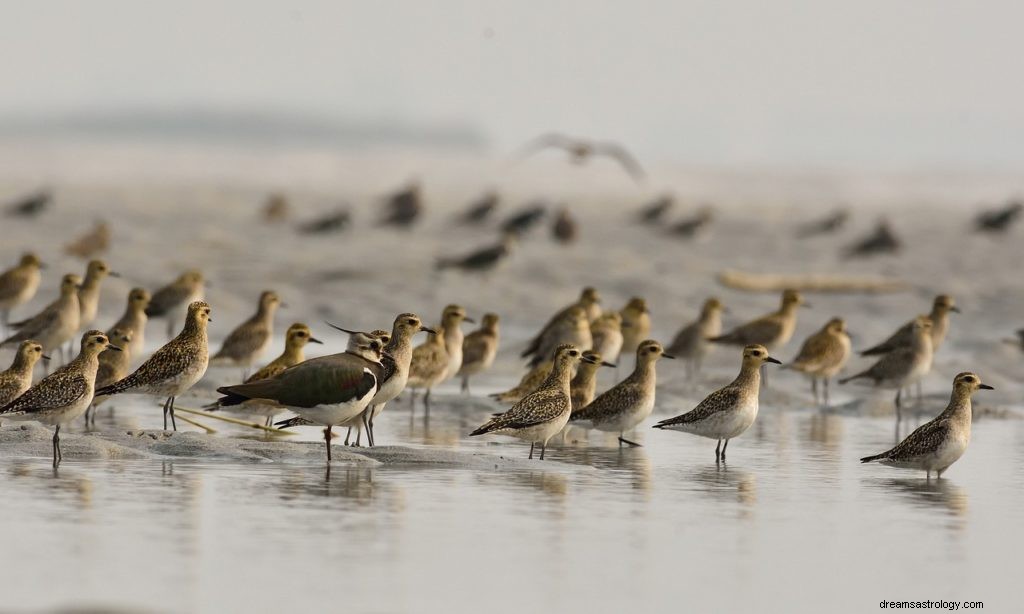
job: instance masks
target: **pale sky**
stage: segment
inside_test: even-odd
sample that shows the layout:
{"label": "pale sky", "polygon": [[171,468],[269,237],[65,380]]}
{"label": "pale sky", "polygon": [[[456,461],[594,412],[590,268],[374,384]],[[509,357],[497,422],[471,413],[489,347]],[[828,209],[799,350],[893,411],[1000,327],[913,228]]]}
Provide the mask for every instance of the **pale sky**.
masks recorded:
{"label": "pale sky", "polygon": [[23,2],[4,0],[0,30],[0,117],[65,111],[191,107],[265,109],[330,118],[399,118],[412,121],[466,121],[482,130],[496,153],[514,148],[534,135],[551,129],[623,141],[641,157],[690,163],[731,164],[1022,167],[1024,158],[1024,81],[1021,77],[1023,4],[1011,1],[890,0],[882,1],[773,0],[621,2],[604,0],[556,1],[358,1],[257,2],[250,0],[147,2],[136,0],[75,0]]}

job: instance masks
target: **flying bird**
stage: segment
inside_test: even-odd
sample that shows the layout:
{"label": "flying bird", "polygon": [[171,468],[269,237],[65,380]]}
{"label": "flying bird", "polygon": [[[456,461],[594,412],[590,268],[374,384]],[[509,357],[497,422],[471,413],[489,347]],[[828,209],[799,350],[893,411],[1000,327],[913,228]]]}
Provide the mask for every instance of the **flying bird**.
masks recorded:
{"label": "flying bird", "polygon": [[602,156],[611,158],[620,164],[629,175],[638,183],[645,179],[645,173],[636,160],[623,146],[613,142],[592,141],[568,136],[556,133],[549,133],[541,136],[528,143],[520,152],[516,158],[523,159],[544,149],[553,148],[562,149],[568,153],[572,162],[579,164],[583,164],[593,157]]}

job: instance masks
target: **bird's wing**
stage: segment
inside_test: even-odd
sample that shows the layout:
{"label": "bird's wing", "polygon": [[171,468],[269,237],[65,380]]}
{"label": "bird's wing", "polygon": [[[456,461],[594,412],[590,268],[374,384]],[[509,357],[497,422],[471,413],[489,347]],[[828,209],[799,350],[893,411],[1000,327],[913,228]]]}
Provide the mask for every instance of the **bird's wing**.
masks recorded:
{"label": "bird's wing", "polygon": [[221,387],[217,391],[227,396],[228,400],[232,397],[241,397],[247,399],[267,399],[285,406],[300,407],[313,407],[319,405],[334,405],[362,398],[377,386],[377,375],[371,367],[372,363],[359,357],[346,354],[338,354],[309,360],[289,368],[269,379],[232,386]]}
{"label": "bird's wing", "polygon": [[80,373],[61,370],[45,378],[32,388],[0,410],[0,414],[29,414],[62,408],[79,400],[89,393],[90,386],[84,375]]}
{"label": "bird's wing", "polygon": [[28,319],[19,322],[8,324],[12,328],[17,328],[18,332],[5,341],[22,341],[31,339],[39,335],[39,333],[49,328],[60,316],[60,311],[59,306],[55,303],[51,303],[39,313]]}
{"label": "bird's wing", "polygon": [[906,346],[911,342],[913,335],[913,320],[905,324],[895,331],[892,335],[882,342],[861,352],[862,355],[871,355],[887,353],[899,347]]}
{"label": "bird's wing", "polygon": [[661,421],[654,426],[660,428],[681,424],[700,422],[717,413],[734,407],[741,401],[741,390],[734,386],[727,386],[712,393],[702,401],[692,410],[681,415]]}
{"label": "bird's wing", "polygon": [[612,158],[619,162],[631,177],[637,182],[641,182],[646,178],[646,174],[638,162],[623,146],[613,143],[601,143],[594,146],[593,151],[594,155],[604,155]]}
{"label": "bird's wing", "polygon": [[482,361],[486,354],[488,349],[488,335],[482,331],[474,331],[466,336],[463,343],[463,364]]}
{"label": "bird's wing", "polygon": [[289,365],[286,364],[279,359],[275,359],[275,360],[261,368],[246,379],[244,383],[249,383],[270,378],[285,370]]}
{"label": "bird's wing", "polygon": [[831,348],[831,337],[826,333],[819,332],[812,335],[806,339],[797,355],[791,362],[791,364],[803,364],[807,366],[812,366],[817,364],[824,356],[828,355]]}
{"label": "bird's wing", "polygon": [[10,269],[0,274],[0,300],[8,299],[14,297],[17,293],[21,291],[21,284],[15,283],[19,275],[19,269]]}
{"label": "bird's wing", "polygon": [[177,376],[189,366],[195,357],[192,347],[185,341],[175,338],[159,349],[135,371],[123,379],[98,391],[97,394],[107,394],[124,392],[141,385],[160,383]]}
{"label": "bird's wing", "polygon": [[919,455],[935,451],[947,437],[949,425],[946,420],[937,418],[920,426],[893,448],[884,454],[885,458],[896,460],[912,458]]}
{"label": "bird's wing", "polygon": [[159,289],[153,293],[150,301],[145,311],[147,316],[154,317],[158,317],[164,315],[172,308],[183,302],[188,296],[189,290],[183,286],[172,284]]}
{"label": "bird's wing", "polygon": [[747,345],[753,343],[762,343],[764,339],[776,337],[781,324],[773,313],[742,325],[725,334],[713,339],[714,341],[739,345]]}
{"label": "bird's wing", "polygon": [[507,411],[494,418],[475,432],[491,432],[507,428],[519,429],[545,423],[555,418],[562,413],[569,410],[571,403],[570,397],[558,388],[544,388],[527,395]]}
{"label": "bird's wing", "polygon": [[620,385],[610,389],[598,396],[588,405],[582,409],[573,413],[570,419],[574,421],[581,420],[596,420],[600,421],[603,417],[617,414],[623,407],[635,405],[643,395],[643,391],[638,386]]}
{"label": "bird's wing", "polygon": [[251,321],[247,321],[233,330],[223,342],[221,348],[213,358],[225,357],[236,358],[246,355],[264,345],[270,333],[265,327]]}
{"label": "bird's wing", "polygon": [[519,159],[523,159],[546,148],[553,147],[563,149],[570,149],[577,144],[576,140],[562,134],[552,132],[544,134],[530,141],[521,148],[514,158]]}

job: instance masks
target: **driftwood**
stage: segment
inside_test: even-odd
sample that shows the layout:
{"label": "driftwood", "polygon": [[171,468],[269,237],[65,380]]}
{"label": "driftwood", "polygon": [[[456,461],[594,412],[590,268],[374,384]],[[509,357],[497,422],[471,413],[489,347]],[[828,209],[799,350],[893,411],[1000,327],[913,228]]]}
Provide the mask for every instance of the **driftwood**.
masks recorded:
{"label": "driftwood", "polygon": [[778,292],[788,288],[810,292],[863,293],[886,293],[903,291],[910,288],[909,284],[900,280],[879,276],[865,276],[834,274],[763,274],[732,270],[724,270],[718,274],[718,282],[729,288],[755,292]]}

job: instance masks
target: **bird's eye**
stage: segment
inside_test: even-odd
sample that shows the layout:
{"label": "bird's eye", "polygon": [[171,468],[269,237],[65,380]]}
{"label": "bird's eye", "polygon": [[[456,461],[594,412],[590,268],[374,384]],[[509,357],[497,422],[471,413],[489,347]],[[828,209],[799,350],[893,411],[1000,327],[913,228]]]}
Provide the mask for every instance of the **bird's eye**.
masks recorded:
{"label": "bird's eye", "polygon": [[972,377],[966,377],[964,381],[968,383],[974,383],[975,381],[976,380]]}
{"label": "bird's eye", "polygon": [[577,356],[578,354],[578,352],[576,351],[570,351],[570,356]]}

